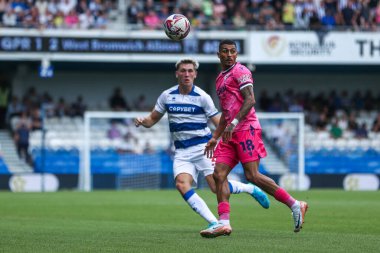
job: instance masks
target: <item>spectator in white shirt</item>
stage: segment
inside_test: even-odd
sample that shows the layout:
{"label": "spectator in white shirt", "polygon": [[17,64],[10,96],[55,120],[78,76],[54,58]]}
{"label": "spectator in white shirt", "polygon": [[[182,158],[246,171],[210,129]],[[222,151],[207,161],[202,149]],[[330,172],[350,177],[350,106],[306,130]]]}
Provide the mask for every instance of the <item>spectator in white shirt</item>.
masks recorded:
{"label": "spectator in white shirt", "polygon": [[80,28],[83,29],[90,29],[94,27],[95,20],[94,17],[89,9],[85,12],[79,15]]}
{"label": "spectator in white shirt", "polygon": [[5,13],[2,18],[3,26],[8,27],[15,27],[17,24],[17,17],[14,11],[15,10],[9,9]]}
{"label": "spectator in white shirt", "polygon": [[68,15],[71,10],[75,9],[76,4],[76,0],[61,0],[61,1],[58,5],[58,10],[62,11],[65,16]]}

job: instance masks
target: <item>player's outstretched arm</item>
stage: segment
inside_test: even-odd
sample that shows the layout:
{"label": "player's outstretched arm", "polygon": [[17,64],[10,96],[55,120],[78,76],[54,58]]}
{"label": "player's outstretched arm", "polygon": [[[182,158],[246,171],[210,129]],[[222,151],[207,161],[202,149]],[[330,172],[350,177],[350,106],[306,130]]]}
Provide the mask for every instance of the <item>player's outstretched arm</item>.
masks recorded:
{"label": "player's outstretched arm", "polygon": [[218,114],[216,115],[211,118],[210,119],[214,126],[217,127],[218,127],[220,121],[221,115],[222,114]]}
{"label": "player's outstretched arm", "polygon": [[139,117],[134,119],[135,126],[138,127],[141,125],[147,128],[149,128],[156,124],[163,116],[164,114],[161,113],[155,110],[154,110],[146,117]]}
{"label": "player's outstretched arm", "polygon": [[221,115],[222,116],[217,115],[211,119],[214,124],[218,126],[217,127],[213,134],[212,138],[209,140],[205,147],[204,156],[205,154],[208,158],[212,158],[213,156],[214,150],[216,146],[218,140],[222,134],[227,124],[226,123],[223,112]]}

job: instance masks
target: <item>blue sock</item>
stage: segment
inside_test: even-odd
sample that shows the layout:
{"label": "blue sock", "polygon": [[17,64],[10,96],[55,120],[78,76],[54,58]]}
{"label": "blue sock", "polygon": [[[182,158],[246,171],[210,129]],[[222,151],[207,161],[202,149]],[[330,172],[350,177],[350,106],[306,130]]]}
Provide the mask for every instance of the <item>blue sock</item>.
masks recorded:
{"label": "blue sock", "polygon": [[184,200],[187,201],[191,196],[195,194],[195,191],[192,189],[191,189],[183,195]]}
{"label": "blue sock", "polygon": [[231,182],[228,181],[229,189],[231,194],[235,193],[233,191],[233,187],[231,183]]}

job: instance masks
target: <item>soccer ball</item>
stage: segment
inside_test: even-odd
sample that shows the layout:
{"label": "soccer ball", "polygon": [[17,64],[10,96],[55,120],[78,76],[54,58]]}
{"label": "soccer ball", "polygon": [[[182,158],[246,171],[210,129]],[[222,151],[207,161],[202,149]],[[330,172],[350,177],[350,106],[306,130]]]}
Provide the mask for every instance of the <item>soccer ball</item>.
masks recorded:
{"label": "soccer ball", "polygon": [[165,20],[164,25],[164,29],[167,36],[171,39],[175,41],[179,41],[183,39],[189,34],[190,30],[190,23],[188,19],[183,15],[179,14],[172,14]]}

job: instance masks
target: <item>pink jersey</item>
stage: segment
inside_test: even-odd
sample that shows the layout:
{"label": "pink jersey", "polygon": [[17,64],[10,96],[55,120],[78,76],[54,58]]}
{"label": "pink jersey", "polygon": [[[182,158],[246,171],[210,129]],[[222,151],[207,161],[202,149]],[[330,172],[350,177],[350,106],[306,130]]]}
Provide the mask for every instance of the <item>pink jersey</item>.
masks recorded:
{"label": "pink jersey", "polygon": [[[219,74],[216,80],[216,88],[217,94],[219,98],[221,108],[227,122],[230,123],[235,117],[238,113],[244,101],[244,99],[240,91],[240,90],[248,85],[252,85],[254,81],[253,80],[252,75],[249,69],[243,65],[238,62],[235,65]],[[236,127],[234,131],[248,130],[252,127],[255,129],[261,129],[260,124],[255,112],[255,109],[252,107],[251,111],[242,119]]]}

